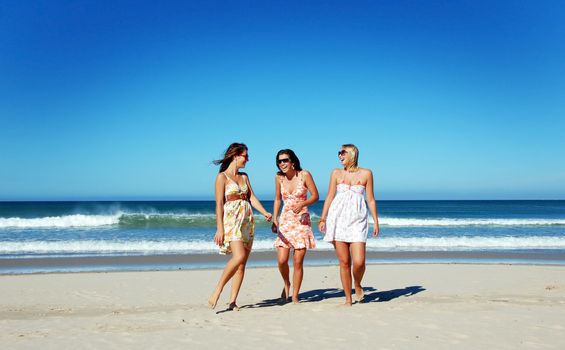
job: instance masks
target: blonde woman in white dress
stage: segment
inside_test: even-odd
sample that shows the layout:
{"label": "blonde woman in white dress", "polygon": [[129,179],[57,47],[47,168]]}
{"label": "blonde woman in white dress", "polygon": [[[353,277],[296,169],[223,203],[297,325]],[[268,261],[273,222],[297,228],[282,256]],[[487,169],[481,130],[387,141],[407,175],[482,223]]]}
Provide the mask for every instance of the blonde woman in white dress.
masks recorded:
{"label": "blonde woman in white dress", "polygon": [[352,273],[355,286],[356,301],[361,301],[364,295],[361,283],[365,270],[365,256],[367,235],[369,230],[368,213],[369,211],[374,221],[372,233],[373,237],[377,236],[379,232],[377,209],[373,188],[373,175],[371,169],[359,168],[358,163],[359,150],[352,144],[345,144],[337,154],[344,169],[335,169],[331,175],[328,193],[318,225],[319,230],[325,234],[324,241],[331,242],[334,246],[340,266],[340,276],[346,300],[345,305],[352,306]]}

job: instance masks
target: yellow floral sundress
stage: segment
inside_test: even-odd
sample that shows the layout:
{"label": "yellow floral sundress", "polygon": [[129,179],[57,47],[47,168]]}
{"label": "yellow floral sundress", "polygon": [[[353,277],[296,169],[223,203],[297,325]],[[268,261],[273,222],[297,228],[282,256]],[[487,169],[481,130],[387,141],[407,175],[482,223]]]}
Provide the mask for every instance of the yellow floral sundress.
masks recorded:
{"label": "yellow floral sundress", "polygon": [[[229,201],[225,200],[223,208],[224,241],[219,253],[223,255],[231,253],[230,241],[242,241],[247,249],[251,249],[254,237],[255,225],[251,204],[248,200],[240,199]],[[241,187],[231,179],[224,173],[228,181],[225,186],[225,198],[229,195],[236,195],[247,194],[248,190],[247,181]]]}

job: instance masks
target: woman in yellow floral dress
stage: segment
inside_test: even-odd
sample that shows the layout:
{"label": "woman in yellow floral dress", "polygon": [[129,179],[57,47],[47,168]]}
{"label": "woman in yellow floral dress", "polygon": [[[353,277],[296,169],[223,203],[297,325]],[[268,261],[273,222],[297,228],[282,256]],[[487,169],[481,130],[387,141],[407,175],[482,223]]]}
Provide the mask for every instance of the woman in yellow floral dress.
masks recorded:
{"label": "woman in yellow floral dress", "polygon": [[223,159],[213,162],[221,167],[215,183],[217,230],[214,241],[220,248],[220,254],[232,254],[231,259],[227,263],[216,287],[208,302],[211,308],[215,308],[224,287],[229,280],[233,278],[228,309],[237,309],[236,301],[244,276],[246,263],[252,248],[255,226],[252,207],[256,209],[264,215],[267,221],[271,221],[272,215],[266,211],[253,192],[247,174],[238,171],[244,168],[249,159],[247,145],[240,143],[232,143],[225,152]]}

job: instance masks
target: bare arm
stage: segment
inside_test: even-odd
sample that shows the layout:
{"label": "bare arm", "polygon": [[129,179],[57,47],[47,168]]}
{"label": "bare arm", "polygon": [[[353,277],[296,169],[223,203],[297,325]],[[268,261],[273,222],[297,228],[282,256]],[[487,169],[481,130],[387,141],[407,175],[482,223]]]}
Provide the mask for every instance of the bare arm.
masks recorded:
{"label": "bare arm", "polygon": [[250,184],[250,182],[248,176],[245,176],[245,180],[247,184],[249,191],[249,196],[251,204],[251,205],[263,215],[267,221],[271,221],[272,217],[271,213],[267,212],[255,195]]}
{"label": "bare arm", "polygon": [[309,206],[317,202],[319,198],[319,196],[318,191],[312,176],[309,172],[305,172],[304,177],[304,182],[306,187],[310,193],[310,198],[303,202],[304,206]]}
{"label": "bare arm", "polygon": [[274,203],[273,214],[273,220],[275,225],[278,226],[278,214],[280,209],[281,203],[281,194],[280,181],[278,177],[279,176],[275,176],[275,188],[276,186],[275,193]]}
{"label": "bare arm", "polygon": [[224,202],[224,197],[225,177],[220,174],[218,174],[216,178],[215,185],[216,212],[217,229],[214,241],[216,245],[221,246],[224,240],[224,233],[223,216],[224,212],[223,208]]}
{"label": "bare arm", "polygon": [[367,169],[368,173],[368,177],[366,187],[366,199],[369,210],[374,220],[373,235],[375,237],[379,234],[379,225],[378,218],[376,201],[374,196],[373,175],[371,170]]}
{"label": "bare arm", "polygon": [[334,198],[336,193],[337,183],[337,175],[338,171],[337,169],[332,172],[330,179],[330,182],[327,196],[325,200],[321,217],[319,221],[318,226],[319,230],[324,233],[326,228],[325,221],[331,204]]}

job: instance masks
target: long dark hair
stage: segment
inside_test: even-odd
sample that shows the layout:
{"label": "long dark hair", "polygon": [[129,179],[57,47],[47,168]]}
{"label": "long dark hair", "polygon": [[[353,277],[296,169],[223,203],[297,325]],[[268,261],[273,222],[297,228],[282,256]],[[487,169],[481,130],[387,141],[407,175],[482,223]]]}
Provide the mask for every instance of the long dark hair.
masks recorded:
{"label": "long dark hair", "polygon": [[243,152],[248,150],[247,146],[242,143],[232,143],[225,151],[222,159],[214,160],[213,163],[220,166],[219,173],[224,172],[228,167],[234,158],[234,157],[242,154]]}
{"label": "long dark hair", "polygon": [[278,161],[280,155],[282,154],[286,154],[288,155],[290,160],[294,165],[294,169],[297,171],[301,171],[302,169],[300,163],[300,161],[294,152],[290,149],[283,149],[279,151],[278,150],[276,157],[276,165],[279,170],[277,174],[280,175],[284,175],[284,174],[280,169]]}

